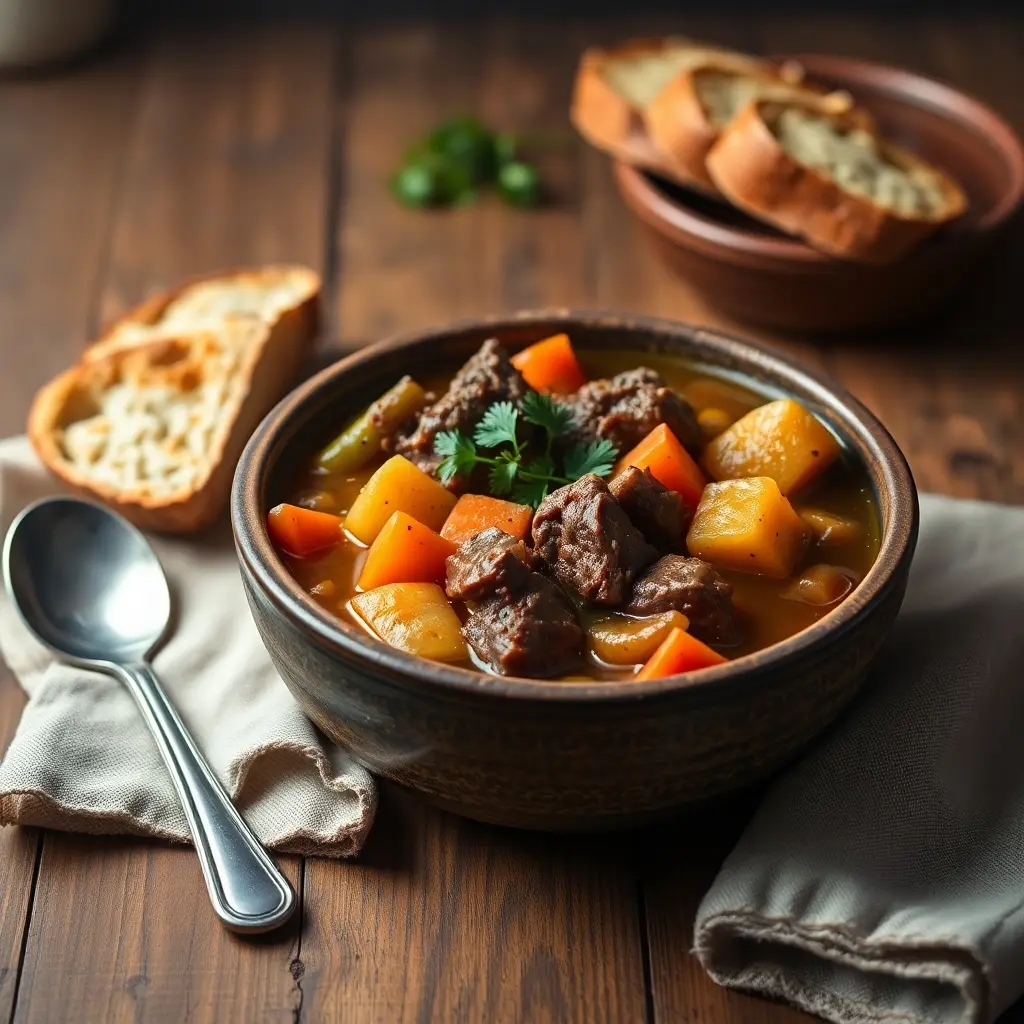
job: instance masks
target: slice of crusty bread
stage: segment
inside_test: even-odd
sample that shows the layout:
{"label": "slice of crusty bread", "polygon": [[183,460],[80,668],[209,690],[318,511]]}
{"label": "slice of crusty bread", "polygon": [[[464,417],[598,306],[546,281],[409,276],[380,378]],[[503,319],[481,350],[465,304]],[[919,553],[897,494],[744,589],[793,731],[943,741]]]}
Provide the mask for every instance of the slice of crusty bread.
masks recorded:
{"label": "slice of crusty bread", "polygon": [[816,247],[838,256],[873,263],[891,262],[966,209],[967,199],[958,185],[941,171],[879,137],[853,110],[845,114],[828,114],[811,104],[782,103],[764,99],[751,101],[723,132],[707,156],[706,166],[715,185],[731,202],[756,217],[803,238]]}
{"label": "slice of crusty bread", "polygon": [[848,94],[839,92],[830,95],[800,82],[800,69],[794,65],[775,67],[749,62],[713,58],[697,66],[692,66],[672,76],[645,109],[645,121],[652,143],[670,159],[677,178],[708,191],[717,191],[706,167],[707,154],[722,132],[746,104],[755,98],[817,102],[827,111],[841,113],[851,108],[852,102]]}
{"label": "slice of crusty bread", "polygon": [[29,416],[29,437],[46,466],[73,488],[106,502],[141,527],[166,532],[191,532],[210,524],[226,505],[237,458],[256,425],[293,382],[303,356],[316,333],[319,278],[310,270],[289,267],[235,272],[200,279],[143,304],[113,325],[85,354],[79,363],[46,385],[36,397]]}
{"label": "slice of crusty bread", "polygon": [[284,321],[295,321],[297,330],[315,330],[316,324],[307,322],[315,316],[320,287],[320,277],[310,268],[297,265],[268,265],[263,267],[231,269],[193,278],[172,289],[151,296],[116,320],[85,350],[84,358],[91,359],[170,331],[188,331],[218,325],[228,317],[243,316],[256,317],[269,324],[280,324]]}
{"label": "slice of crusty bread", "polygon": [[675,176],[671,158],[654,144],[648,132],[646,111],[668,82],[691,68],[712,63],[739,70],[769,72],[773,65],[731,51],[679,38],[634,39],[611,49],[591,49],[584,52],[576,76],[570,118],[582,136],[593,145],[620,159],[671,176]]}

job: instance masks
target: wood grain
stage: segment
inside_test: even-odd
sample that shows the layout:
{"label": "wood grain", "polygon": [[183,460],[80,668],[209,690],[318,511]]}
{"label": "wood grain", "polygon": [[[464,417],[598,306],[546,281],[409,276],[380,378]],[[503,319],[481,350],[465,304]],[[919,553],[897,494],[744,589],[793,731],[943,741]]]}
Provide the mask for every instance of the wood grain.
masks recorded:
{"label": "wood grain", "polygon": [[[351,41],[347,130],[344,148],[345,192],[338,229],[342,276],[338,316],[346,345],[457,315],[519,307],[579,303],[587,298],[587,251],[578,223],[576,142],[565,138],[564,110],[572,69],[571,50],[524,29],[483,27],[370,31]],[[599,1022],[642,1021],[645,1005],[636,891],[629,853],[618,843],[519,835],[455,819],[388,787],[368,848],[358,864],[342,866],[310,859],[305,868],[305,927],[302,940],[303,1017],[311,1021],[347,1018],[362,1022],[464,1021]],[[398,208],[384,189],[387,173],[406,143],[447,114],[475,111],[499,128],[558,129],[564,137],[543,157],[546,180],[558,201],[531,213],[511,211],[489,196],[472,207],[441,214],[416,213]]]}
{"label": "wood grain", "polygon": [[618,840],[599,841],[503,831],[445,814],[388,785],[373,834],[359,862],[341,867],[312,859],[306,863],[306,921],[302,945],[304,1017],[309,1020],[353,1019],[364,1024],[420,1022],[530,1021],[539,1024],[606,1024],[644,1019],[644,997],[635,885],[628,852]]}
{"label": "wood grain", "polygon": [[[300,997],[289,969],[298,949],[299,919],[268,938],[243,940],[225,931],[214,918],[193,850],[131,840],[47,833],[40,865],[15,1021],[130,1021],[293,1022]],[[300,885],[300,866],[297,858],[277,858],[293,887]]]}
{"label": "wood grain", "polygon": [[[36,388],[66,365],[87,336],[93,313],[98,266],[107,241],[110,212],[119,174],[138,68],[132,57],[118,53],[102,65],[77,71],[62,81],[38,80],[5,83],[0,92],[0,179],[5,184],[0,194],[0,282],[0,322],[4,325],[0,377],[0,437],[22,432],[29,403]],[[0,1019],[9,1019],[13,1008],[41,834],[32,829],[4,829],[0,834]],[[6,749],[20,717],[25,698],[5,664],[0,661],[0,749]]]}
{"label": "wood grain", "polygon": [[[122,187],[114,210],[108,255],[96,291],[104,319],[185,275],[228,265],[292,259],[319,266],[323,258],[333,47],[331,35],[301,27],[250,32],[243,39],[216,34],[158,39],[146,55],[133,130],[127,150]],[[301,996],[290,970],[298,951],[300,920],[266,941],[240,941],[221,928],[213,915],[194,852],[153,844],[48,833],[45,838],[15,1015],[16,1021],[249,1021],[294,1020]],[[293,885],[300,885],[301,863],[295,858],[279,858]]]}

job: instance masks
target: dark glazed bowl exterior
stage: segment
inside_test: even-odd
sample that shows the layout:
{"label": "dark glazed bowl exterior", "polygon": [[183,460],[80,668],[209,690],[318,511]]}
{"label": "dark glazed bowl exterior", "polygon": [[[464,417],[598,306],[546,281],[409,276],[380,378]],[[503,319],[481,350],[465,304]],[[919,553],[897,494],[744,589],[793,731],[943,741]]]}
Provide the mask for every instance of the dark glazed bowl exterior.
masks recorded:
{"label": "dark glazed bowl exterior", "polygon": [[1020,138],[999,116],[978,101],[950,87],[912,73],[863,61],[813,55],[787,55],[803,64],[810,79],[830,87],[846,89],[876,117],[882,133],[952,174],[963,185],[971,205],[964,216],[892,265],[875,266],[834,258],[756,221],[723,202],[674,186],[623,163],[615,164],[615,181],[627,205],[644,225],[658,253],[669,266],[702,292],[711,304],[743,320],[772,327],[809,332],[840,332],[892,326],[927,314],[952,298],[963,287],[980,255],[1019,206],[1024,192],[1024,152]]}
{"label": "dark glazed bowl exterior", "polygon": [[[313,722],[373,770],[469,817],[511,826],[563,830],[611,828],[644,821],[745,785],[777,769],[816,736],[853,697],[900,608],[917,532],[917,494],[904,458],[884,428],[854,399],[776,355],[730,337],[669,321],[584,313],[550,312],[468,322],[381,342],[324,370],[283,400],[255,432],[237,467],[230,512],[245,588],[256,624],[280,674]],[[871,478],[882,521],[882,544],[878,560],[851,598],[816,624],[770,649],[692,675],[640,683],[557,682],[494,677],[409,656],[386,646],[323,610],[292,579],[268,542],[264,515],[284,494],[291,473],[344,420],[405,373],[430,373],[462,363],[486,337],[497,336],[513,350],[564,329],[581,351],[610,348],[665,353],[754,378],[767,393],[792,393],[832,426]]]}

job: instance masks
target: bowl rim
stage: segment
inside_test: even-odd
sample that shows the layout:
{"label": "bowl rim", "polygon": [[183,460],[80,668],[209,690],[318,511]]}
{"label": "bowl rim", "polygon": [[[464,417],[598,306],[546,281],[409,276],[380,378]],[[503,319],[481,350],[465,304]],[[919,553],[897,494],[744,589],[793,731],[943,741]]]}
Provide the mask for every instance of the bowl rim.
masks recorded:
{"label": "bowl rim", "polygon": [[[1024,141],[1002,116],[978,98],[951,85],[905,68],[867,60],[814,53],[797,52],[772,55],[774,60],[791,60],[801,63],[813,79],[815,74],[851,80],[848,87],[855,91],[857,82],[905,96],[908,105],[924,108],[954,123],[976,125],[976,134],[988,138],[1001,155],[1011,178],[1008,186],[991,209],[971,225],[971,237],[995,231],[1014,215],[1024,198]],[[653,180],[650,172],[615,159],[614,174],[620,191],[639,216],[661,231],[669,231],[680,243],[705,247],[737,257],[756,257],[825,267],[858,266],[818,250],[798,239],[749,232],[704,215],[688,205],[672,200]],[[943,235],[931,240],[928,249],[959,248],[967,241],[963,232],[958,235]]]}
{"label": "bowl rim", "polygon": [[[385,338],[322,369],[280,401],[253,432],[236,466],[230,501],[230,518],[241,569],[277,609],[316,641],[407,684],[412,681],[449,694],[470,694],[558,704],[619,703],[685,690],[695,696],[713,687],[717,693],[756,686],[764,670],[777,670],[841,631],[851,629],[896,583],[899,568],[913,552],[918,528],[918,494],[908,464],[891,435],[865,406],[825,377],[768,348],[730,334],[669,319],[585,309],[541,309],[512,314],[467,318]],[[500,338],[503,331],[521,330],[534,324],[568,331],[579,325],[678,338],[747,363],[752,360],[787,382],[786,390],[798,395],[800,388],[830,410],[869,451],[875,464],[865,466],[874,488],[889,499],[876,560],[851,596],[816,622],[783,641],[725,663],[682,675],[640,682],[559,681],[493,675],[408,654],[391,647],[324,609],[294,580],[272,546],[267,532],[263,490],[271,468],[270,457],[284,432],[295,433],[294,420],[307,410],[309,419],[318,412],[314,397],[357,367],[365,367],[386,354],[428,345],[450,335],[486,331]]]}

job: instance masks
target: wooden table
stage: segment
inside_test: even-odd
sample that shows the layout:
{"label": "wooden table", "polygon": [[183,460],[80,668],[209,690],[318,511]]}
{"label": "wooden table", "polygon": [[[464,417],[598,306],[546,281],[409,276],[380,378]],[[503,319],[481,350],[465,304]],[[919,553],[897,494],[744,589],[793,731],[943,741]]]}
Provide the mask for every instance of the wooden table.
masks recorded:
{"label": "wooden table", "polygon": [[[406,143],[444,114],[473,110],[497,126],[563,131],[575,57],[583,45],[632,33],[678,31],[764,51],[819,49],[903,63],[968,88],[1024,129],[1019,57],[1024,41],[1024,16],[975,14],[969,22],[929,15],[924,22],[778,14],[676,21],[363,27],[302,24],[154,33],[58,76],[0,83],[0,432],[19,432],[33,391],[68,363],[101,321],[183,275],[232,264],[287,259],[318,266],[326,279],[327,348],[349,350],[391,332],[470,314],[550,305],[611,307],[717,324],[778,344],[837,377],[882,417],[906,452],[922,489],[1021,503],[1024,499],[1021,330],[1022,234],[1018,227],[961,309],[914,333],[818,343],[773,337],[731,324],[657,264],[613,189],[607,161],[574,140],[542,161],[556,200],[540,212],[512,213],[492,201],[446,214],[414,214],[395,207],[383,185]],[[688,952],[694,908],[750,810],[734,804],[663,829],[611,837],[568,838],[512,833],[460,820],[385,787],[378,821],[362,857],[351,863],[285,858],[284,867],[301,896],[301,914],[283,934],[257,941],[240,941],[216,925],[192,851],[145,842],[13,829],[0,832],[0,1016],[20,1021],[396,1021],[661,1022],[792,1024],[809,1018],[766,1002],[727,993],[710,984]],[[0,748],[14,732],[24,699],[5,669],[0,692]]]}

